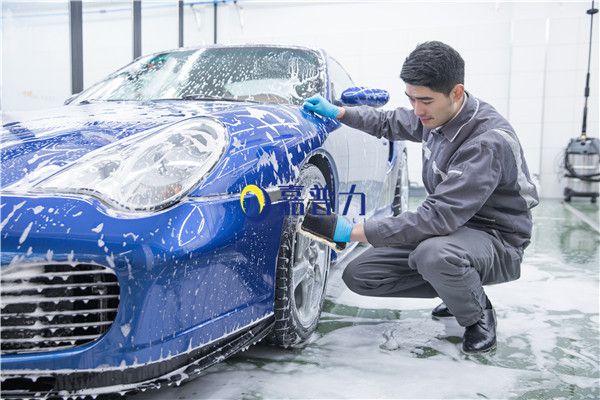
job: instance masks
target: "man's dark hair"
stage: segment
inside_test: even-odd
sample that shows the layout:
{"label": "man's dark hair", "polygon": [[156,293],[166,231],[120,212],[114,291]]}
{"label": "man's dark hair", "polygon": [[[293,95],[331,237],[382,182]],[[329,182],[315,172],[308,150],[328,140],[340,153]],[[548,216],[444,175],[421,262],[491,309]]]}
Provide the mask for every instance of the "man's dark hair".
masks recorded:
{"label": "man's dark hair", "polygon": [[406,83],[417,86],[425,86],[436,92],[440,92],[448,95],[457,83],[464,84],[464,61],[458,52],[451,47],[439,41],[428,41],[417,46],[405,60],[401,71],[400,78]]}

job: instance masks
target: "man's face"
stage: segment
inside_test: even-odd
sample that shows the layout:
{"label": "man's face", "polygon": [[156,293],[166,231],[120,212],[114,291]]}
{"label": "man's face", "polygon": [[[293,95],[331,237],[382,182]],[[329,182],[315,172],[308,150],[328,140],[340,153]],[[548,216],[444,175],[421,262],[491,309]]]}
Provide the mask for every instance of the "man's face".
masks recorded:
{"label": "man's face", "polygon": [[464,85],[458,84],[454,87],[449,95],[431,90],[430,88],[423,86],[415,86],[407,83],[405,92],[414,110],[415,115],[420,119],[424,127],[432,129],[443,125],[455,116],[462,104],[462,100],[464,92]]}

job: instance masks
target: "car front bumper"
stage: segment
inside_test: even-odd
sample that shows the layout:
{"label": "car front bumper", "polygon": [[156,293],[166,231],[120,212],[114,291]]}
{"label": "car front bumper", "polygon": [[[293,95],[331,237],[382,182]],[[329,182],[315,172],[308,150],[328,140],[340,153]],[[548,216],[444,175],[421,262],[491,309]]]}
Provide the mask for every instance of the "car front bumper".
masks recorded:
{"label": "car front bumper", "polygon": [[[2,231],[2,269],[33,263],[100,264],[114,271],[119,283],[119,303],[115,321],[104,334],[92,342],[66,349],[4,354],[1,359],[3,379],[33,379],[41,382],[53,376],[53,390],[70,390],[78,388],[152,382],[186,366],[207,364],[249,344],[269,327],[272,319],[276,263],[285,208],[283,203],[274,203],[257,218],[248,218],[242,210],[238,196],[197,199],[191,198],[167,210],[142,216],[116,215],[94,198],[74,196],[2,196]],[[243,336],[252,331],[252,337]]]}

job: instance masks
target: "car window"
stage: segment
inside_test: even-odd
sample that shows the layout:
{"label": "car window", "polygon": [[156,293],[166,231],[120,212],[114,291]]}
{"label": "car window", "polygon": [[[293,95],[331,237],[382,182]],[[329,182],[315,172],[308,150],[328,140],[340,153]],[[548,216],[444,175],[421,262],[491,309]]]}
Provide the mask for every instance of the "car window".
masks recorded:
{"label": "car window", "polygon": [[328,62],[328,69],[331,88],[332,98],[334,100],[339,100],[343,91],[349,88],[355,86],[352,80],[348,74],[338,62],[334,58],[329,57]]}
{"label": "car window", "polygon": [[323,92],[323,76],[317,53],[308,50],[271,47],[224,47],[170,52],[144,57],[112,75],[105,80],[87,90],[75,99],[76,102],[87,100],[136,100],[179,99],[189,96],[243,100],[251,100],[263,102],[301,105],[304,98]]}

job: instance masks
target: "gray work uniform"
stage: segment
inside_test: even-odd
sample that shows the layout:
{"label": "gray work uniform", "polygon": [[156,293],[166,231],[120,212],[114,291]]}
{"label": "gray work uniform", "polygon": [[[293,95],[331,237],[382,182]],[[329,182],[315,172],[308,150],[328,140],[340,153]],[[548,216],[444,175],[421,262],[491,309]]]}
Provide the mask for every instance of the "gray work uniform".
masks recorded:
{"label": "gray work uniform", "polygon": [[531,180],[521,146],[510,124],[490,105],[467,93],[462,108],[453,119],[441,127],[430,129],[424,127],[413,111],[401,108],[389,111],[380,111],[366,106],[347,108],[341,122],[375,136],[395,140],[408,140],[422,143],[423,164],[422,177],[428,196],[417,209],[393,217],[373,218],[366,221],[364,227],[368,242],[373,246],[347,265],[342,278],[351,290],[363,295],[389,297],[441,297],[461,325],[468,326],[479,320],[486,300],[482,285],[506,282],[519,278],[523,251],[530,241],[532,225],[530,209],[539,204],[537,191]]}

